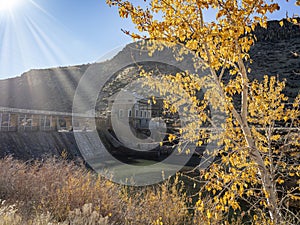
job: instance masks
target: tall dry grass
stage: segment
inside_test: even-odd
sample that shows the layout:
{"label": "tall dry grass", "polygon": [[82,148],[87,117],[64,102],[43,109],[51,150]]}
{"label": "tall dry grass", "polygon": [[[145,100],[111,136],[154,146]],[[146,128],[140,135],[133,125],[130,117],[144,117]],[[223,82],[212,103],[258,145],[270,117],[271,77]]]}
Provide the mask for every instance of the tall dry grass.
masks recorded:
{"label": "tall dry grass", "polygon": [[[169,181],[155,187],[137,188],[120,186],[109,181],[89,171],[82,165],[55,158],[51,158],[42,162],[36,161],[29,163],[23,162],[9,157],[0,160],[0,199],[5,200],[5,204],[1,207],[6,207],[2,214],[6,217],[17,222],[14,224],[49,224],[54,222],[64,224],[166,224],[188,224],[190,214],[186,205],[186,196],[182,193],[178,184],[178,179],[172,186]],[[1,219],[0,225],[5,224]]]}
{"label": "tall dry grass", "polygon": [[82,207],[86,204],[92,204],[94,210],[101,212],[101,216],[113,215],[117,218],[121,216],[118,203],[120,199],[118,187],[109,181],[97,176],[88,170],[82,165],[77,165],[74,163],[54,158],[48,159],[43,162],[36,161],[31,163],[21,162],[10,157],[0,160],[0,199],[5,200],[9,204],[15,204],[23,218],[29,219],[34,214],[47,214],[50,212],[52,217],[58,221],[62,221],[66,219],[71,211]]}
{"label": "tall dry grass", "polygon": [[[209,203],[209,196],[206,204],[206,208],[211,210],[211,212],[220,215],[217,219],[208,219],[205,211],[197,210],[197,205],[194,205],[191,196],[187,196],[184,185],[178,177],[155,186],[134,188],[135,187],[121,186],[113,183],[86,169],[84,165],[56,158],[50,158],[42,162],[38,161],[27,163],[9,157],[4,159],[0,159],[0,225],[115,225],[176,225],[209,224],[211,225],[228,224],[228,218],[222,218],[222,213],[217,210],[213,211],[214,205]],[[242,224],[242,217],[237,216],[230,223],[236,225]],[[253,221],[248,221],[247,224],[252,224]]]}

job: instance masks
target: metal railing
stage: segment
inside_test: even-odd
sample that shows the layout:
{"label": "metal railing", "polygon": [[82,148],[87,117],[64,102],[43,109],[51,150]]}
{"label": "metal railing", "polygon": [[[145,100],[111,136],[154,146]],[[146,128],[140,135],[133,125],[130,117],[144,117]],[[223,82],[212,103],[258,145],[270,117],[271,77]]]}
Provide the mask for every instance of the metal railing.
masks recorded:
{"label": "metal railing", "polygon": [[74,113],[66,112],[52,111],[40,110],[24,109],[14,108],[4,107],[0,107],[0,112],[9,113],[29,114],[40,115],[44,115],[63,116],[70,116],[77,117],[92,118],[96,116],[96,114],[90,113],[82,114],[84,113]]}

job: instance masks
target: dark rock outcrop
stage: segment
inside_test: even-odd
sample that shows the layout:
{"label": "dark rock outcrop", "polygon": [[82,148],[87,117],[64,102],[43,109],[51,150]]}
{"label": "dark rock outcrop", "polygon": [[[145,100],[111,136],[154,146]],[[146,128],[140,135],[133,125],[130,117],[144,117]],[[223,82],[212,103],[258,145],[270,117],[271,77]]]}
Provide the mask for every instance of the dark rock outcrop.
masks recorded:
{"label": "dark rock outcrop", "polygon": [[[263,28],[260,26],[256,27],[255,31],[254,33],[256,37],[258,42],[277,42],[283,40],[293,39],[296,38],[300,38],[300,26],[294,24],[290,22],[283,18],[282,23],[283,21],[283,26],[280,25],[279,21],[276,20],[270,21],[268,23],[267,29]],[[299,24],[300,22],[300,18],[296,18]]]}

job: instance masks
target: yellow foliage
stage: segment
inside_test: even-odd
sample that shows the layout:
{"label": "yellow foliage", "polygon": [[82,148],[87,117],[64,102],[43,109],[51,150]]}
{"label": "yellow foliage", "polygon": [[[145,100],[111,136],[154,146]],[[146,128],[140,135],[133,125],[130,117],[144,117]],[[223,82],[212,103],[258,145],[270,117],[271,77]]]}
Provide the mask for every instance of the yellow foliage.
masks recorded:
{"label": "yellow foliage", "polygon": [[283,23],[285,22],[281,21],[279,23],[281,27],[285,24]]}
{"label": "yellow foliage", "polygon": [[[283,135],[277,131],[275,125],[289,122],[291,127],[299,126],[300,113],[299,108],[300,94],[291,108],[284,107],[288,99],[283,93],[285,82],[266,75],[262,81],[248,79],[248,75],[252,70],[246,66],[246,61],[251,62],[249,51],[256,39],[252,33],[257,25],[267,27],[267,15],[279,9],[278,5],[275,1],[261,0],[222,1],[214,0],[149,0],[149,7],[144,8],[132,5],[131,1],[121,0],[108,0],[107,4],[118,6],[120,17],[129,17],[136,26],[139,32],[146,33],[150,43],[148,47],[152,54],[155,50],[178,45],[183,46],[178,55],[178,59],[188,52],[192,52],[200,58],[202,69],[207,69],[208,74],[201,79],[197,74],[179,73],[174,75],[160,74],[162,79],[156,79],[154,73],[144,74],[148,86],[164,95],[169,94],[165,103],[165,109],[173,113],[181,111],[185,117],[191,112],[197,115],[188,117],[189,122],[180,128],[180,139],[186,142],[192,142],[199,146],[205,136],[207,144],[217,140],[218,144],[216,151],[221,156],[218,163],[214,163],[203,172],[202,177],[206,182],[201,192],[210,192],[215,198],[208,200],[215,207],[213,211],[204,209],[201,196],[196,205],[200,215],[207,224],[214,218],[215,213],[225,215],[231,210],[236,211],[240,210],[238,200],[246,197],[257,211],[253,218],[256,224],[276,224],[283,220],[277,209],[279,200],[277,193],[277,185],[281,185],[286,181],[278,174],[297,174],[300,168],[292,169],[291,165],[281,160],[286,157],[290,157],[291,150],[298,152],[300,144],[299,134]],[[220,111],[228,117],[220,124],[213,124],[207,108]],[[214,9],[216,13],[215,20],[209,22],[204,20],[203,12],[208,9]],[[203,99],[199,99],[195,94],[200,90],[205,90]],[[202,126],[207,123],[211,123],[209,129],[205,132]],[[175,135],[171,134],[168,138],[170,142],[175,141]],[[239,99],[240,105],[236,104],[234,99]],[[191,106],[187,107],[186,102],[191,102]],[[252,189],[260,189],[259,194]],[[131,36],[136,37],[136,33],[130,33]],[[268,214],[260,213],[265,210]],[[224,82],[224,75],[228,80]],[[285,25],[281,20],[280,25]],[[256,202],[262,205],[256,206]],[[211,132],[216,130],[220,132]]]}

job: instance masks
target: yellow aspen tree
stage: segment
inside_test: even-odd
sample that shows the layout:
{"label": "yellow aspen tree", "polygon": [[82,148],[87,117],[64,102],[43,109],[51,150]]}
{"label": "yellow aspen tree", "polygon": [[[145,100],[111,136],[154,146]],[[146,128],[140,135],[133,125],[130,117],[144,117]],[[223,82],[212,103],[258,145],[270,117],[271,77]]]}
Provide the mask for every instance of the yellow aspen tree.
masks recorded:
{"label": "yellow aspen tree", "polygon": [[[251,62],[249,51],[256,39],[253,32],[257,26],[267,27],[267,15],[279,9],[279,5],[272,0],[145,0],[147,6],[135,6],[132,1],[120,0],[107,0],[108,5],[118,7],[120,18],[130,18],[135,25],[138,32],[124,31],[135,39],[145,39],[149,41],[156,41],[155,47],[161,49],[160,43],[167,46],[182,45],[201,59],[201,66],[209,72],[205,77],[200,79],[196,74],[178,74],[174,76],[166,76],[165,82],[158,82],[152,81],[151,85],[158,89],[176,92],[175,82],[188,91],[200,118],[180,132],[181,137],[191,141],[199,140],[203,136],[213,138],[210,134],[200,131],[195,132],[197,126],[209,119],[204,110],[208,104],[225,112],[227,117],[225,122],[222,126],[223,131],[218,135],[220,148],[218,152],[220,158],[219,162],[213,164],[203,173],[203,177],[207,182],[199,194],[199,200],[196,205],[199,213],[206,215],[205,223],[210,224],[213,218],[219,219],[220,214],[229,214],[230,210],[241,211],[240,200],[246,202],[251,209],[256,209],[252,215],[253,224],[284,224],[283,208],[288,199],[296,200],[299,198],[300,164],[285,161],[286,157],[299,157],[299,133],[291,131],[298,128],[300,115],[299,106],[300,96],[296,98],[292,108],[287,109],[284,104],[288,99],[282,92],[286,83],[274,77],[265,76],[262,81],[249,79],[249,69],[246,62]],[[215,205],[214,209],[205,209],[204,199],[200,194],[204,192],[211,192],[213,196],[209,205]],[[275,124],[288,122],[290,126],[289,132],[283,134],[278,131]],[[211,21],[204,21],[204,11],[209,9],[215,14],[215,19]],[[195,93],[200,90],[204,85],[207,90],[203,100],[198,100]],[[287,178],[292,178],[296,181],[294,186],[281,188]],[[238,97],[240,104],[233,102]],[[225,83],[224,76],[229,80]],[[203,144],[200,140],[198,145]]]}

